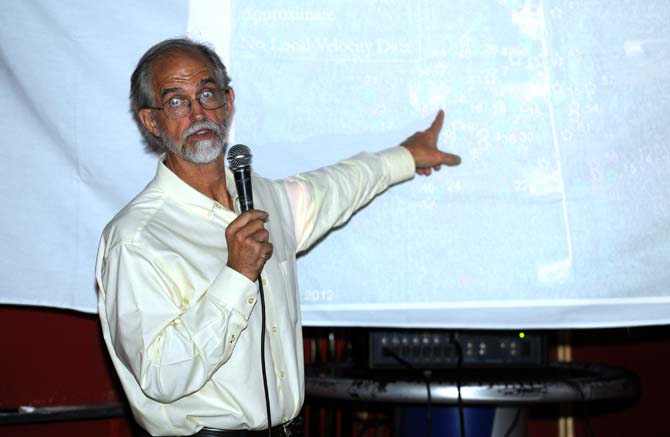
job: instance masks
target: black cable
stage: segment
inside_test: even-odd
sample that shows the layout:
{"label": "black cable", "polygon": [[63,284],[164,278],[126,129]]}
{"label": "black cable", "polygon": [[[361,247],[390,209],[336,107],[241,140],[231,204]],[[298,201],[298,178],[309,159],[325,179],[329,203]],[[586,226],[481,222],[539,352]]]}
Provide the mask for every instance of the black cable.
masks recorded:
{"label": "black cable", "polygon": [[459,416],[459,423],[460,437],[466,437],[465,428],[464,409],[463,402],[461,394],[461,379],[463,359],[463,355],[461,346],[459,341],[456,340],[452,331],[449,337],[452,345],[456,348],[457,356],[457,371],[456,375],[457,391],[457,405]]}
{"label": "black cable", "polygon": [[510,437],[512,432],[516,427],[519,421],[521,411],[521,407],[518,407],[512,422],[508,428],[504,435],[504,437]]}
{"label": "black cable", "polygon": [[268,436],[272,437],[272,427],[270,403],[265,362],[265,353],[264,349],[265,341],[266,319],[265,308],[265,301],[262,281],[259,276],[258,282],[261,302],[261,313],[262,317],[261,322],[261,363],[266,409],[268,428]]}
{"label": "black cable", "polygon": [[425,380],[427,391],[427,401],[426,422],[427,426],[426,435],[427,437],[431,437],[432,427],[432,396],[431,394],[430,379],[433,373],[429,370],[425,370],[423,373]]}
{"label": "black cable", "polygon": [[431,437],[432,429],[432,398],[430,384],[431,373],[429,369],[421,373],[414,366],[388,347],[383,347],[383,353],[389,355],[404,366],[413,372],[422,375],[426,384],[427,390],[427,400],[426,423],[426,437]]}

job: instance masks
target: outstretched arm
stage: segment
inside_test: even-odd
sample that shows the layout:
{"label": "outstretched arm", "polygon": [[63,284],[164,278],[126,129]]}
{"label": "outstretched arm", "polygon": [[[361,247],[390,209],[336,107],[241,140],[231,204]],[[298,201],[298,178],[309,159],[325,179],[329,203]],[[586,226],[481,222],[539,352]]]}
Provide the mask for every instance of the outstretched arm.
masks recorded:
{"label": "outstretched arm", "polygon": [[423,131],[416,132],[399,145],[409,150],[415,162],[416,170],[417,174],[424,175],[430,175],[432,170],[439,171],[442,165],[454,166],[460,164],[461,158],[456,155],[440,151],[437,147],[437,142],[444,120],[444,111],[440,110],[430,127]]}

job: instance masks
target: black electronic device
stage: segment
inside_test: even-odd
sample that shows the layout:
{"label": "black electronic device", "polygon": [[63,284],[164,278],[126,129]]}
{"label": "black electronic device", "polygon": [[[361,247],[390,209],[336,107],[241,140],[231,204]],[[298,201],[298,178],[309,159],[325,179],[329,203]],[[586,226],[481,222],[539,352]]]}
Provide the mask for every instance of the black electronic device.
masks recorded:
{"label": "black electronic device", "polygon": [[466,368],[490,368],[539,367],[546,364],[546,340],[544,334],[536,332],[508,331],[459,331],[437,330],[387,330],[371,330],[369,334],[368,363],[371,369],[397,369],[410,367],[417,369],[444,369],[461,367]]}

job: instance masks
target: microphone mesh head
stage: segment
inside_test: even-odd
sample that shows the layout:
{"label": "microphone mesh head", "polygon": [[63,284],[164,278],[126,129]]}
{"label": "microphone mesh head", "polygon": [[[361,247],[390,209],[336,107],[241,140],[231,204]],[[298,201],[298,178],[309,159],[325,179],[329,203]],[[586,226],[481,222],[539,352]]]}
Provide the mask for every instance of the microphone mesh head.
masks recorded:
{"label": "microphone mesh head", "polygon": [[227,158],[230,166],[233,170],[250,165],[252,156],[250,149],[246,145],[238,144],[231,147],[228,153],[228,157]]}

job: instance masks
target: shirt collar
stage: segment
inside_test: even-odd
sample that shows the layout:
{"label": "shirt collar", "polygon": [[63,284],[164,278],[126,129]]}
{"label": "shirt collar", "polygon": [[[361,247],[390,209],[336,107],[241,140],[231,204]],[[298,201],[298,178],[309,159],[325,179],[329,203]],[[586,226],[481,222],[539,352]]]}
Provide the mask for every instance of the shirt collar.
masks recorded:
{"label": "shirt collar", "polygon": [[[163,152],[158,161],[156,176],[154,180],[158,187],[170,197],[182,204],[200,210],[211,211],[216,208],[224,207],[217,201],[201,193],[189,185],[173,172],[165,165],[165,160],[166,154]],[[235,208],[237,211],[239,201],[235,186],[234,178],[231,170],[225,167],[226,188],[230,195]]]}

